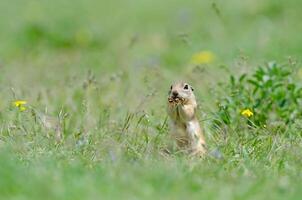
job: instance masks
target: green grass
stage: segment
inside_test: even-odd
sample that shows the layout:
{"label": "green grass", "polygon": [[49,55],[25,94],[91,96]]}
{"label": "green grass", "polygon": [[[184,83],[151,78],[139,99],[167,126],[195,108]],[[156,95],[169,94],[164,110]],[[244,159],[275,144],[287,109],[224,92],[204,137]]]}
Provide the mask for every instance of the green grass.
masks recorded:
{"label": "green grass", "polygon": [[[216,100],[225,95],[219,84],[228,80],[230,72],[236,76],[253,70],[264,62],[275,60],[280,63],[295,62],[300,66],[302,47],[300,20],[302,16],[300,9],[302,5],[300,0],[281,1],[271,0],[225,1],[139,0],[111,1],[81,0],[25,1],[0,1],[0,195],[0,199],[163,199],[301,199],[302,160],[301,151],[302,146],[301,127],[298,119],[295,124],[281,128],[250,128],[244,125],[240,129],[230,126],[227,130],[214,128],[211,123],[216,109]],[[165,107],[167,92],[171,83],[179,79],[185,79],[194,86],[199,104],[198,115],[204,127],[210,155],[201,160],[191,160],[185,155],[174,152],[168,156],[163,153],[170,140],[168,133],[167,118]],[[211,50],[217,57],[213,63],[196,67],[190,64],[191,55],[202,50]],[[56,140],[54,127],[47,129],[42,119],[45,114],[62,123],[63,141]],[[11,104],[15,99],[28,100],[27,111],[21,112]]]}

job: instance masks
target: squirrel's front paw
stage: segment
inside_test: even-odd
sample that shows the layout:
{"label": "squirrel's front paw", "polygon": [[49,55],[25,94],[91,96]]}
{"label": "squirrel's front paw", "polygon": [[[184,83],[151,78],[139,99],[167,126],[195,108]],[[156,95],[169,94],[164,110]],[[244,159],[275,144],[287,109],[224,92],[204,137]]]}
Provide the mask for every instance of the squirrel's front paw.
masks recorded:
{"label": "squirrel's front paw", "polygon": [[173,98],[169,97],[168,100],[169,103],[173,103],[174,102]]}
{"label": "squirrel's front paw", "polygon": [[177,98],[179,97],[175,98],[169,97],[168,100],[169,104],[174,106],[179,105],[183,104],[182,105],[186,102],[185,101],[183,98]]}

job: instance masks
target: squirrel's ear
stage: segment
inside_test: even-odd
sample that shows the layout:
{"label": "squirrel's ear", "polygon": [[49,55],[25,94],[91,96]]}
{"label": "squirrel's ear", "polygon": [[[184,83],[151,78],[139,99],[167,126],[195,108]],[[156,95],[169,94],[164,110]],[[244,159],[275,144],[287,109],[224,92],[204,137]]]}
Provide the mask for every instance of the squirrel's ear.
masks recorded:
{"label": "squirrel's ear", "polygon": [[194,90],[194,89],[191,85],[190,87],[193,92]]}

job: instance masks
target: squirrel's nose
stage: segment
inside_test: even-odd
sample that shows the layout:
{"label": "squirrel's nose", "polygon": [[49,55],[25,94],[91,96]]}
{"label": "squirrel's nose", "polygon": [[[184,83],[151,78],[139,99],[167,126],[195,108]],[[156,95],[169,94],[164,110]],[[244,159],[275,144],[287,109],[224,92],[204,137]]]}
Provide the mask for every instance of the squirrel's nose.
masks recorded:
{"label": "squirrel's nose", "polygon": [[173,97],[177,97],[178,96],[178,92],[177,91],[173,91],[172,93]]}

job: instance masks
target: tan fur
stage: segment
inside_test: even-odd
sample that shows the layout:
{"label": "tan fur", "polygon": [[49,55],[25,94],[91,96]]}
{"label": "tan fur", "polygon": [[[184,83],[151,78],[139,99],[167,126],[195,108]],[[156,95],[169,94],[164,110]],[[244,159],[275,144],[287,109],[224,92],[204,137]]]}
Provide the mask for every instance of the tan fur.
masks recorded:
{"label": "tan fur", "polygon": [[[187,150],[193,155],[202,155],[206,152],[205,145],[205,140],[200,125],[196,116],[197,105],[195,97],[193,91],[192,87],[186,83],[182,82],[177,82],[171,86],[169,93],[167,110],[170,118],[171,119],[170,130],[172,136],[176,141],[179,147],[185,150]],[[177,93],[176,97],[173,93]]]}

